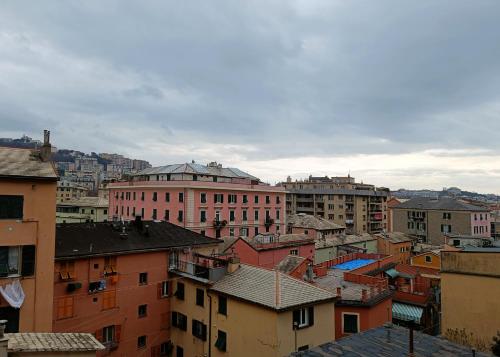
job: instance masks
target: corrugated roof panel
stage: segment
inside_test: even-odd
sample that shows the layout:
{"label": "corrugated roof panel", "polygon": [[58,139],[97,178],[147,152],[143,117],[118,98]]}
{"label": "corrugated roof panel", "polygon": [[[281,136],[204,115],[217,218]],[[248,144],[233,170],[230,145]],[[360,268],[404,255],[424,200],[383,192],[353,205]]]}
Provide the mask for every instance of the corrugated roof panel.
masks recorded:
{"label": "corrugated roof panel", "polygon": [[392,311],[393,317],[399,320],[408,321],[413,321],[419,324],[423,313],[423,308],[411,305],[404,304],[395,302],[393,302]]}

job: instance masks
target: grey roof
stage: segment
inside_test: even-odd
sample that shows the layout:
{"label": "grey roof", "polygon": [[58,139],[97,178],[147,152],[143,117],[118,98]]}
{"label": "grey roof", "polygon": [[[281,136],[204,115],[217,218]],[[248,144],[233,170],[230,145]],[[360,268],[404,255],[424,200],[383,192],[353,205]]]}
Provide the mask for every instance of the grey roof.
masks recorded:
{"label": "grey roof", "polygon": [[364,233],[360,235],[342,235],[331,237],[316,240],[315,245],[316,249],[335,246],[339,246],[355,244],[365,242],[377,240],[377,238],[367,233]]}
{"label": "grey roof", "polygon": [[4,335],[8,338],[8,352],[77,352],[102,350],[105,348],[91,333],[9,333]]}
{"label": "grey roof", "polygon": [[345,229],[345,227],[320,217],[315,217],[315,216],[302,213],[292,214],[287,216],[287,225],[290,225],[294,227],[302,228],[306,228],[318,230],[336,230]]}
{"label": "grey roof", "polygon": [[335,300],[335,294],[298,279],[289,276],[276,270],[269,270],[264,268],[241,264],[239,268],[232,273],[228,273],[211,287],[213,291],[227,295],[246,301],[264,306],[276,310],[284,310],[303,305]]}
{"label": "grey roof", "polygon": [[485,207],[481,207],[464,202],[453,198],[445,197],[437,199],[426,197],[416,197],[393,207],[393,209],[408,209],[431,210],[461,211],[487,212],[490,210]]}
{"label": "grey roof", "polygon": [[234,178],[245,178],[260,181],[259,179],[237,168],[224,168],[220,166],[207,166],[194,163],[186,163],[182,164],[174,164],[156,167],[148,168],[135,174],[135,176],[149,175],[182,173],[215,176]]}
{"label": "grey roof", "polygon": [[306,258],[294,255],[288,255],[279,262],[275,267],[275,269],[283,273],[288,274],[294,270],[296,268],[303,262],[307,259]]}
{"label": "grey roof", "polygon": [[[405,357],[409,355],[408,347],[409,335],[409,330],[393,324],[391,328],[379,327],[345,337],[334,342],[329,342],[306,351],[292,353],[289,357],[318,357],[347,356],[351,357],[380,356]],[[432,357],[436,356],[453,357],[472,357],[471,348],[453,343],[445,339],[414,331],[414,357]],[[476,356],[481,357],[492,356],[489,354],[476,352]]]}
{"label": "grey roof", "polygon": [[92,197],[88,196],[90,197],[82,197],[78,199],[76,199],[64,201],[57,203],[57,206],[69,206],[90,207],[99,207],[104,208],[108,207],[109,201],[108,203],[108,199],[101,197]]}
{"label": "grey roof", "polygon": [[42,179],[57,180],[57,175],[53,165],[51,162],[42,162],[33,150],[27,149],[14,148],[0,147],[0,177],[12,177],[25,178]]}
{"label": "grey roof", "polygon": [[414,240],[408,235],[404,233],[400,232],[387,232],[385,233],[376,234],[377,237],[381,237],[381,238],[389,240],[392,243],[399,243],[410,242]]}

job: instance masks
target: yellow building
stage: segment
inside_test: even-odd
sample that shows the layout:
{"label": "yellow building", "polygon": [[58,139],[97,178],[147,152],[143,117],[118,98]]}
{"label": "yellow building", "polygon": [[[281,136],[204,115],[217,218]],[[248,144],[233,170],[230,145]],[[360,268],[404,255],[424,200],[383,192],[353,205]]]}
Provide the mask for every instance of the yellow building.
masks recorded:
{"label": "yellow building", "polygon": [[439,270],[441,267],[441,259],[440,250],[433,250],[423,253],[419,254],[415,256],[411,257],[411,265],[419,267],[430,268]]}
{"label": "yellow building", "polygon": [[45,142],[40,152],[27,149],[4,148],[0,147],[0,275],[0,285],[4,288],[9,284],[17,289],[22,289],[25,299],[19,298],[22,294],[11,294],[7,292],[0,294],[0,320],[8,320],[6,332],[51,332],[52,326],[54,246],[55,246],[55,216],[57,175],[50,161],[50,145],[47,132]]}
{"label": "yellow building", "polygon": [[87,195],[88,189],[73,182],[71,182],[66,180],[62,180],[57,182],[57,189],[56,193],[57,197],[57,203],[61,202],[80,199],[81,197],[85,197]]}
{"label": "yellow building", "polygon": [[442,333],[445,337],[457,343],[472,346],[484,351],[489,351],[493,338],[500,329],[500,263],[500,248],[466,248],[461,251],[441,251],[441,281]]}
{"label": "yellow building", "polygon": [[100,197],[83,197],[79,199],[61,202],[57,204],[56,211],[56,223],[74,223],[97,222],[106,222],[108,219],[108,200]]}
{"label": "yellow building", "polygon": [[178,272],[178,276],[185,279],[178,279],[174,285],[175,296],[171,301],[172,319],[171,337],[175,352],[173,356],[238,356],[281,357],[295,351],[310,348],[332,340],[335,334],[334,321],[334,294],[305,282],[276,271],[243,264],[232,263],[219,272],[212,272],[213,277],[221,273],[216,281],[202,278],[198,274],[194,275]]}

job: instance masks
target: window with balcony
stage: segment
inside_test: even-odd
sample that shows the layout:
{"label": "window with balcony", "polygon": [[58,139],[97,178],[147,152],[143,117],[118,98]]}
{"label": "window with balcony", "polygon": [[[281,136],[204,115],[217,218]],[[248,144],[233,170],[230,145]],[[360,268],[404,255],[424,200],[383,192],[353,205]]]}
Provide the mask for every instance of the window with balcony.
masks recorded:
{"label": "window with balcony", "polygon": [[221,194],[214,194],[214,203],[218,204],[222,204],[223,202],[223,196],[225,195]]}
{"label": "window with balcony", "polygon": [[235,194],[229,194],[228,197],[228,203],[231,204],[236,204],[237,202],[237,195]]}

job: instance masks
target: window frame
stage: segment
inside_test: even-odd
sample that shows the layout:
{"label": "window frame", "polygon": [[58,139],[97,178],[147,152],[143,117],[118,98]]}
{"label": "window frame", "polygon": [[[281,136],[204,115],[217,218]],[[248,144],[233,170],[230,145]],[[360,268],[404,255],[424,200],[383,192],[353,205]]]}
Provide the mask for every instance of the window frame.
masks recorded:
{"label": "window frame", "polygon": [[[349,312],[342,312],[342,317],[341,322],[342,326],[342,334],[352,334],[359,333],[360,329],[360,317],[359,313]],[[345,317],[348,316],[354,316],[356,319],[356,331],[351,331],[353,332],[346,331],[345,326]]]}

